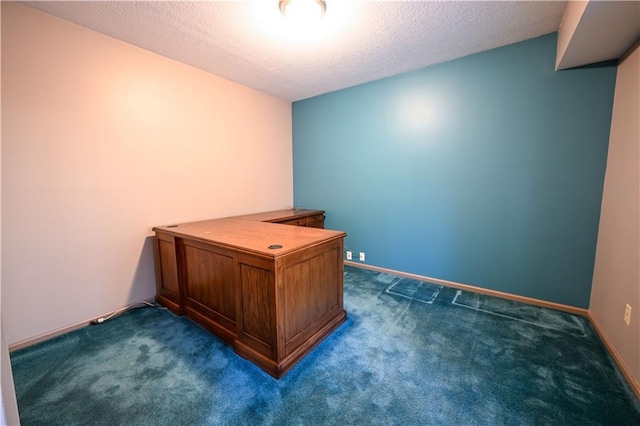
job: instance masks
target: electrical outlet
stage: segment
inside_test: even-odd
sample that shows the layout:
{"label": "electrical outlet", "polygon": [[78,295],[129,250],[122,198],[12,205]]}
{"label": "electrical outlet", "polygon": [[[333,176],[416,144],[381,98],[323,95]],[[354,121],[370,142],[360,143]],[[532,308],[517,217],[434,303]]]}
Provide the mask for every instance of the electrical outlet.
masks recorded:
{"label": "electrical outlet", "polygon": [[365,254],[364,252],[360,252],[359,255],[359,260],[363,262],[365,261]]}
{"label": "electrical outlet", "polygon": [[630,324],[631,312],[632,307],[628,304],[627,303],[625,307],[624,320],[627,326],[631,325]]}
{"label": "electrical outlet", "polygon": [[346,259],[348,260],[352,260],[352,252],[350,251],[346,251]]}

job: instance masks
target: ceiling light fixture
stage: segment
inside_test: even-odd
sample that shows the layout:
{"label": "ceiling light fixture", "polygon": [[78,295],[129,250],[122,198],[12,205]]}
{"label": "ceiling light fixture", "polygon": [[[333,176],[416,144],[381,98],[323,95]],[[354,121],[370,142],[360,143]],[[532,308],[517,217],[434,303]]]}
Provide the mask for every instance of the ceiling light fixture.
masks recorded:
{"label": "ceiling light fixture", "polygon": [[279,0],[279,7],[282,14],[288,18],[298,20],[304,20],[317,19],[323,16],[326,11],[326,2],[323,0]]}

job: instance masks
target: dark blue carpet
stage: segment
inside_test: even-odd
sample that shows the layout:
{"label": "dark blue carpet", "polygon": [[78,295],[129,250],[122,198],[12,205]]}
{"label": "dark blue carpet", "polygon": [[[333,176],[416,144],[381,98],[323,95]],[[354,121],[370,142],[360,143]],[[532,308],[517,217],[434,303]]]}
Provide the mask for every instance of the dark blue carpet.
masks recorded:
{"label": "dark blue carpet", "polygon": [[[431,304],[386,291],[398,277],[357,268],[345,267],[345,306],[349,317],[341,327],[279,381],[234,354],[232,348],[187,319],[150,308],[139,309],[101,325],[88,327],[11,354],[22,425],[342,425],[346,424],[403,425],[640,425],[640,408],[587,320],[561,313],[562,322],[579,324],[581,332],[557,326],[557,318],[550,320],[548,310],[513,303],[472,295],[459,296],[454,289],[443,287]],[[421,282],[403,283],[406,288],[421,286]]]}

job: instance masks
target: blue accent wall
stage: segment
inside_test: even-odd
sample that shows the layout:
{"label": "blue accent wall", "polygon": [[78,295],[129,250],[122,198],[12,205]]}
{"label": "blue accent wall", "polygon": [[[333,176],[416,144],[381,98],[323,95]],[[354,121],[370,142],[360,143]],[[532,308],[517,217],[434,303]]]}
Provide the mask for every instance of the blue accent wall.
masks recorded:
{"label": "blue accent wall", "polygon": [[294,204],[326,210],[326,227],[348,232],[345,245],[355,252],[365,251],[367,264],[579,307],[587,309],[589,302],[617,67],[611,63],[556,72],[554,68],[557,34],[551,34],[434,66],[293,103]]}

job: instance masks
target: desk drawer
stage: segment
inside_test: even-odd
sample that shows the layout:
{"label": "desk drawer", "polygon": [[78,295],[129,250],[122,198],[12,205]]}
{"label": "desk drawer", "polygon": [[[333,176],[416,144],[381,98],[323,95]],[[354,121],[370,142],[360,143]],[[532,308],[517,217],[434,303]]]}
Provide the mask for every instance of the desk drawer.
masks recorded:
{"label": "desk drawer", "polygon": [[288,225],[299,226],[307,226],[307,217],[300,217],[302,218],[298,218],[286,220],[277,223]]}
{"label": "desk drawer", "polygon": [[306,226],[309,227],[319,228],[324,229],[324,221],[323,216],[319,216],[318,218],[313,217],[315,218],[310,217],[308,221]]}
{"label": "desk drawer", "polygon": [[324,228],[324,214],[313,214],[313,215],[277,221],[276,223],[289,225],[309,227],[320,228]]}

